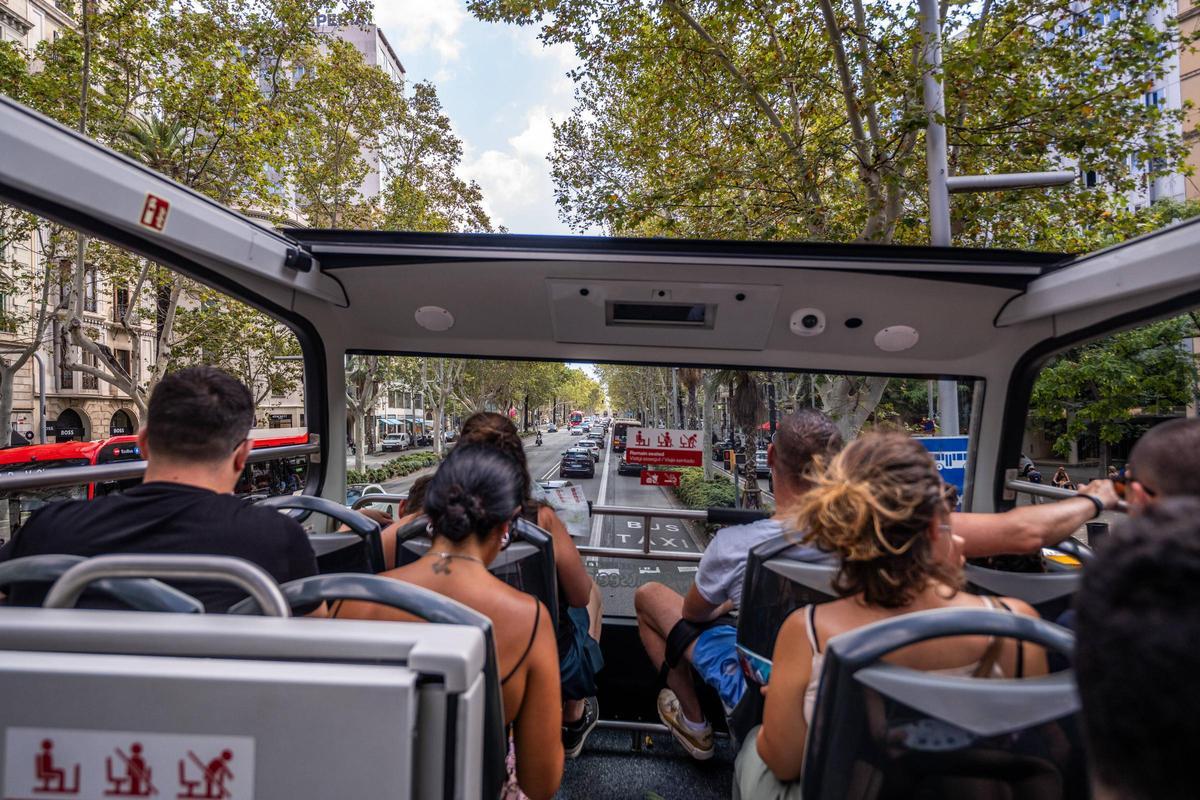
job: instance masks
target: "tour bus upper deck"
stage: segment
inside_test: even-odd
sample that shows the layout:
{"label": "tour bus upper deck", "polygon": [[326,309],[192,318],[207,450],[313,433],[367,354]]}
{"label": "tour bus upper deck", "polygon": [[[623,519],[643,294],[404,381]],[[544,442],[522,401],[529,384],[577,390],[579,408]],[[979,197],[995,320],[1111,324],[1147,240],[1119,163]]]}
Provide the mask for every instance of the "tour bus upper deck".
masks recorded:
{"label": "tour bus upper deck", "polygon": [[[662,365],[680,367],[959,379],[972,387],[967,506],[984,512],[1001,506],[1006,467],[1015,466],[1033,372],[1044,359],[1066,346],[1200,303],[1200,270],[1191,254],[1200,242],[1200,224],[1185,224],[1090,256],[918,247],[617,239],[268,229],[0,98],[0,198],[157,261],[269,313],[295,331],[306,359],[303,389],[309,430],[320,438],[303,491],[342,503],[347,466],[342,423],[347,413],[345,358],[357,354],[417,354],[429,357]],[[148,227],[141,222],[148,196],[170,206],[163,226]],[[629,619],[614,620],[634,647]]]}

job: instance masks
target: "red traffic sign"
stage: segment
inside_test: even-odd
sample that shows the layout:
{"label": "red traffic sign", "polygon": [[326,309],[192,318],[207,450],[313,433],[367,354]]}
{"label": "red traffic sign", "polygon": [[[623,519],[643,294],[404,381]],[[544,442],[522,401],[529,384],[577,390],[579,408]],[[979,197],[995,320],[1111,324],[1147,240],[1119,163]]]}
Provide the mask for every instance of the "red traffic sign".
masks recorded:
{"label": "red traffic sign", "polygon": [[647,466],[698,467],[703,466],[704,449],[701,432],[675,429],[651,429],[640,428],[631,430],[627,442],[627,462]]}
{"label": "red traffic sign", "polygon": [[640,484],[645,485],[671,487],[679,487],[682,473],[677,471],[657,471],[643,470],[640,474]]}

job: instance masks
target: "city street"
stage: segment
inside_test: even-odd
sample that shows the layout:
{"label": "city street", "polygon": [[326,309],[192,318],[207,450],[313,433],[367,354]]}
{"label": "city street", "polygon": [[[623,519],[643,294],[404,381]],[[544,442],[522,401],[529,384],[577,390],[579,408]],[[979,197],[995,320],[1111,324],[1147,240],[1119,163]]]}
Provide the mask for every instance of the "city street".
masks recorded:
{"label": "city street", "polygon": [[[633,588],[650,581],[662,582],[681,592],[687,591],[697,567],[688,563],[607,558],[586,558],[587,566],[603,592],[606,613],[632,615]],[[571,483],[582,488],[587,499],[594,504],[665,508],[681,507],[670,489],[641,485],[637,475],[617,475],[620,453],[612,453],[607,439],[593,478],[569,477]],[[593,516],[589,535],[576,538],[577,544],[639,551],[643,548],[644,522],[641,517]],[[543,445],[535,446],[532,438],[524,440],[530,472],[534,480],[557,479],[561,453],[579,442],[580,438],[561,428],[557,433],[543,433]],[[651,549],[699,553],[703,548],[698,545],[691,525],[678,519],[654,518],[650,526]],[[434,467],[382,484],[390,492],[405,492],[420,475],[433,473]]]}

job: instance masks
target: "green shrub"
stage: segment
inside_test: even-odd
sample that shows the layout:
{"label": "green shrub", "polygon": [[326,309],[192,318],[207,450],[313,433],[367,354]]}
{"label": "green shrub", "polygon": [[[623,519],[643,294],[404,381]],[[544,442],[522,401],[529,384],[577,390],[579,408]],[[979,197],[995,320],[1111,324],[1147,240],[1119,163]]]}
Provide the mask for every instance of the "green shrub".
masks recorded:
{"label": "green shrub", "polygon": [[706,481],[703,476],[703,468],[689,467],[682,470],[680,486],[675,489],[676,495],[684,506],[691,509],[701,509],[721,507],[734,508],[734,491],[731,481],[725,478],[712,478]]}
{"label": "green shrub", "polygon": [[390,460],[379,466],[361,470],[348,469],[346,479],[348,483],[382,483],[392,479],[405,476],[438,463],[438,456],[431,452],[420,452],[407,454]]}

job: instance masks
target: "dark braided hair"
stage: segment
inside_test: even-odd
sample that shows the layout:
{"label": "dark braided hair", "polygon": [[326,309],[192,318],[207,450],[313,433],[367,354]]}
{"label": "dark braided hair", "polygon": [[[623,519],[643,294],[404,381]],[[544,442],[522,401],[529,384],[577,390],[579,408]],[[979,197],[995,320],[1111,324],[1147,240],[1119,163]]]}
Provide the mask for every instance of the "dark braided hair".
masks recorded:
{"label": "dark braided hair", "polygon": [[496,526],[511,518],[521,503],[520,491],[521,483],[519,471],[512,459],[485,445],[459,443],[442,463],[430,482],[424,498],[423,508],[430,520],[434,533],[455,542],[462,542],[472,535],[482,539]]}

